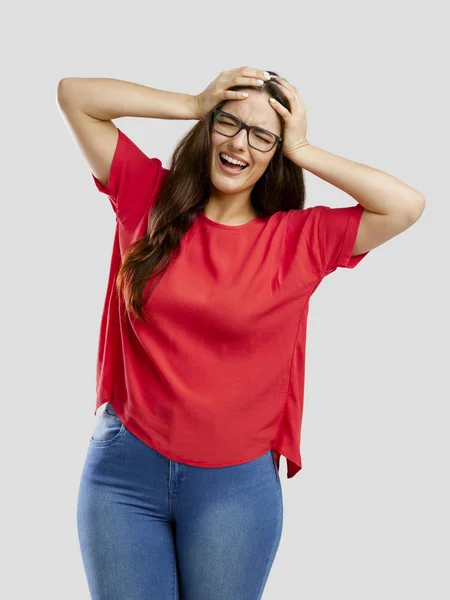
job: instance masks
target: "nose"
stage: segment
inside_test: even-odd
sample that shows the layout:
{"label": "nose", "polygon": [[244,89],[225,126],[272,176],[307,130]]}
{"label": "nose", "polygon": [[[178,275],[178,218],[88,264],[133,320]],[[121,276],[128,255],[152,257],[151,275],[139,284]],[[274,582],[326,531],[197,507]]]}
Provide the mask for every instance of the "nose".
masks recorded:
{"label": "nose", "polygon": [[233,147],[241,149],[246,149],[248,140],[247,135],[247,133],[245,129],[243,129],[231,139],[232,145]]}

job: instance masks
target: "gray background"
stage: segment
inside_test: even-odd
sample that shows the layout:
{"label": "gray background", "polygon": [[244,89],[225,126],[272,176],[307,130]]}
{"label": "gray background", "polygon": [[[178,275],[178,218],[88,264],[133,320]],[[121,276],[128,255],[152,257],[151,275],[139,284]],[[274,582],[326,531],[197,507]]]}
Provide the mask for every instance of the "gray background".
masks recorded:
{"label": "gray background", "polygon": [[[116,221],[107,196],[100,194],[57,109],[56,88],[61,77],[114,77],[165,90],[199,94],[221,71],[247,66],[277,71],[298,89],[307,109],[309,143],[394,175],[420,191],[428,202],[424,214],[409,230],[372,251],[355,270],[339,269],[323,281],[311,300],[308,328],[305,404],[302,438],[303,469],[288,482],[284,457],[280,465],[285,509],[283,535],[264,595],[264,600],[350,600],[449,599],[449,395],[446,371],[449,362],[448,175],[449,151],[448,32],[441,2],[432,1],[414,7],[410,2],[322,2],[156,3],[79,2],[75,3],[26,2],[4,9],[2,35],[2,305],[2,506],[3,596],[9,600],[35,597],[89,600],[76,531],[76,505],[79,480],[95,418],[95,372],[98,337]],[[125,118],[114,121],[150,156],[159,156],[165,167],[177,142],[196,122]],[[348,206],[356,202],[343,192],[305,171],[308,205]]]}

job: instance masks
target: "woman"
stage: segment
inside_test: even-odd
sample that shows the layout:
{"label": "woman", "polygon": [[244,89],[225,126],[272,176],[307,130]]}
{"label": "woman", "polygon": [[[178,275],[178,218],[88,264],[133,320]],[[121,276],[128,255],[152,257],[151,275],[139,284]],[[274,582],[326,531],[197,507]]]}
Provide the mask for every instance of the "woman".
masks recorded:
{"label": "woman", "polygon": [[[58,88],[58,104],[76,143],[89,164],[97,189],[109,197],[117,222],[99,342],[96,411],[104,404],[90,441],[79,490],[78,527],[82,556],[93,600],[141,600],[145,598],[197,600],[260,600],[281,539],[283,503],[279,471],[281,454],[287,459],[287,478],[292,478],[302,467],[300,451],[307,315],[310,297],[324,277],[340,267],[353,269],[371,250],[413,225],[425,208],[422,194],[388,174],[334,155],[309,144],[306,135],[306,110],[295,87],[274,73],[245,67],[223,72],[198,96],[167,92],[113,79],[63,79]],[[123,116],[198,120],[176,147],[168,170],[158,158],[149,158],[110,120]],[[305,208],[304,168],[350,194],[358,204],[334,209],[323,205]]]}

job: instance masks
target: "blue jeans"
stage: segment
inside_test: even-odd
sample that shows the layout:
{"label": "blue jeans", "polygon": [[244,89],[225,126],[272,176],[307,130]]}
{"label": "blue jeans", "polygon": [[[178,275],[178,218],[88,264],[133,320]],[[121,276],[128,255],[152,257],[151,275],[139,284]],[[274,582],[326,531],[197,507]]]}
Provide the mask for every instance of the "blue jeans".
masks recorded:
{"label": "blue jeans", "polygon": [[78,492],[77,517],[78,534],[82,558],[92,600],[260,600],[280,542],[283,520],[283,503],[280,479],[271,450],[254,460],[238,465],[216,468],[197,467],[170,460],[138,439],[120,421],[111,404],[107,403],[99,414],[89,445]]}

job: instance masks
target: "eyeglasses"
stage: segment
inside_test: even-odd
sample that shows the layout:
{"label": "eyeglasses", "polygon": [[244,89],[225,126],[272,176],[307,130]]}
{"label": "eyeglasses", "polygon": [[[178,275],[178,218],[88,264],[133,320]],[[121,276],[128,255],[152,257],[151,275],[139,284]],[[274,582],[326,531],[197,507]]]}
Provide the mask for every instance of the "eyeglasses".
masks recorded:
{"label": "eyeglasses", "polygon": [[257,150],[264,152],[270,151],[278,143],[282,141],[282,138],[266,130],[256,126],[249,126],[245,124],[236,117],[218,109],[213,110],[213,129],[219,133],[228,137],[233,137],[244,128],[247,132],[247,136],[249,145]]}

